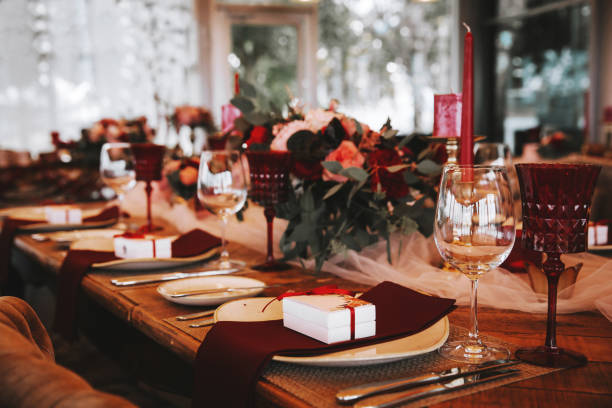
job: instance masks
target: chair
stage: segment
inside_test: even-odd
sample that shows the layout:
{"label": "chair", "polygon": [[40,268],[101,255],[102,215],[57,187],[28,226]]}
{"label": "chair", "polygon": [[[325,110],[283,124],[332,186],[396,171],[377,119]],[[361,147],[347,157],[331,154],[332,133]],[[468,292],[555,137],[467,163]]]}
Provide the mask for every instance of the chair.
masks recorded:
{"label": "chair", "polygon": [[120,397],[94,390],[85,380],[69,370],[55,363],[53,346],[48,334],[33,309],[21,299],[7,296],[0,298],[0,407],[39,408],[53,407],[58,408],[68,408],[81,407],[94,408],[103,407],[132,408],[136,406]]}

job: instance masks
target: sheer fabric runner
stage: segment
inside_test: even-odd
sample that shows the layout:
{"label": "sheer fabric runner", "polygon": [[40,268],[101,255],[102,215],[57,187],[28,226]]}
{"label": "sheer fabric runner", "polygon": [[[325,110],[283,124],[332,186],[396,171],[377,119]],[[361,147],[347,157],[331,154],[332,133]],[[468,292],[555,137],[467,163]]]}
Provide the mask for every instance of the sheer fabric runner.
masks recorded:
{"label": "sheer fabric runner", "polygon": [[[392,265],[387,262],[385,243],[379,242],[359,252],[351,251],[335,256],[325,263],[323,269],[340,277],[360,283],[374,285],[386,280],[442,297],[457,299],[459,305],[469,305],[469,280],[458,273],[446,272],[437,267],[441,261],[432,237],[427,238],[418,232],[408,236],[396,235],[392,236]],[[612,259],[588,253],[562,255],[562,259],[568,267],[581,262],[584,264],[575,284],[559,292],[557,308],[558,313],[569,313],[597,309],[612,322]],[[479,280],[479,305],[516,310],[532,313],[546,313],[546,295],[534,293],[526,274],[513,274],[499,267]],[[227,240],[236,242],[265,254],[266,248],[265,218],[261,207],[249,202],[249,207],[245,212],[245,222],[239,222],[233,217],[227,231]],[[157,192],[154,212],[176,226],[181,233],[197,227],[216,235],[220,234],[220,222],[215,216],[206,216],[199,220],[188,206],[176,204],[172,206]],[[142,199],[144,192],[137,189],[132,191],[126,199],[126,210],[134,214],[144,214]],[[275,256],[282,256],[278,248],[278,242],[286,226],[285,220],[275,219],[274,224]],[[313,267],[314,263],[306,261],[307,267]]]}

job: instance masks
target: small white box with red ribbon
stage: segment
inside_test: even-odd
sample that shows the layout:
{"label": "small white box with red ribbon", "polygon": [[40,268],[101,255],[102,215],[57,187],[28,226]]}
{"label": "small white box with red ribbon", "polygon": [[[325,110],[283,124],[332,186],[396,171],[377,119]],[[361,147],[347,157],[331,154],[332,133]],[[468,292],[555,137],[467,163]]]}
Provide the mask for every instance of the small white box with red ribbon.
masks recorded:
{"label": "small white box with red ribbon", "polygon": [[114,236],[114,249],[115,255],[119,258],[133,259],[138,258],[172,258],[172,241],[177,237],[159,237],[154,235],[150,235],[129,233]]}
{"label": "small white box with red ribbon", "polygon": [[376,335],[376,309],[374,304],[345,294],[314,294],[297,296],[283,297],[283,318],[284,326],[320,341],[329,344],[372,336]]}
{"label": "small white box with red ribbon", "polygon": [[80,208],[76,206],[66,205],[52,205],[44,207],[46,221],[51,224],[82,224],[82,212]]}

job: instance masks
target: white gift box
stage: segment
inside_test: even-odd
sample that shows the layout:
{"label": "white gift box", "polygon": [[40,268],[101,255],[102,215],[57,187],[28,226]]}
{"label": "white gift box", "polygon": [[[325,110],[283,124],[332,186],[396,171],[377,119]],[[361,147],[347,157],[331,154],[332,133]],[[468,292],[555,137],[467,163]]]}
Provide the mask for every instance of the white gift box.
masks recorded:
{"label": "white gift box", "polygon": [[[354,325],[354,338],[356,339],[373,336],[376,332],[376,310],[373,304],[347,295],[327,294],[325,295],[314,295],[294,296],[283,298],[283,316],[284,326],[291,329],[328,344],[343,341],[351,340],[352,325]],[[351,317],[351,307],[354,311],[354,322]]]}
{"label": "white gift box", "polygon": [[48,206],[44,208],[46,221],[51,224],[82,224],[82,212],[80,208],[73,206]]}
{"label": "white gift box", "polygon": [[171,245],[174,237],[157,238],[153,235],[146,235],[143,237],[132,237],[118,236],[114,237],[114,248],[115,256],[122,258],[126,258],[130,259],[137,258],[171,258],[172,254]]}
{"label": "white gift box", "polygon": [[604,245],[608,244],[608,229],[609,229],[608,225],[590,225],[588,228],[588,246]]}

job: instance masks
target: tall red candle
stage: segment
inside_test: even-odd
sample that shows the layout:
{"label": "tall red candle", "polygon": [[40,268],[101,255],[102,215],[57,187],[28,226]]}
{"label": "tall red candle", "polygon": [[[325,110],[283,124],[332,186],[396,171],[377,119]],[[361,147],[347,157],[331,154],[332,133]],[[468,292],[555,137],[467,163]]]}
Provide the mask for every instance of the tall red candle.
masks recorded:
{"label": "tall red candle", "polygon": [[436,94],[434,97],[434,118],[433,137],[446,138],[458,138],[461,134],[461,119],[462,111],[461,106],[462,102],[462,98],[461,94]]}
{"label": "tall red candle", "polygon": [[461,132],[460,155],[460,164],[465,165],[473,164],[474,160],[473,153],[473,88],[473,38],[470,27],[463,23],[468,31],[465,36],[464,45],[463,87],[462,94],[462,109]]}
{"label": "tall red candle", "polygon": [[240,74],[236,73],[235,74],[234,80],[235,78],[234,85],[234,89],[235,95],[239,95],[240,91],[239,80],[239,75]]}

